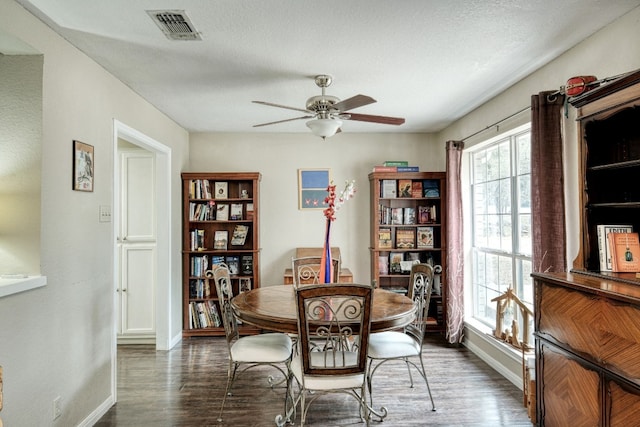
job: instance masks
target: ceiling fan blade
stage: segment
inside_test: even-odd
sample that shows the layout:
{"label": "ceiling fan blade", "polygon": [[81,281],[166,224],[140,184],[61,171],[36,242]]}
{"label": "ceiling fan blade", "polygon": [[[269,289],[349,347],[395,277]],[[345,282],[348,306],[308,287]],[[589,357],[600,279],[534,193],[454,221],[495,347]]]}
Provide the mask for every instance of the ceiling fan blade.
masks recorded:
{"label": "ceiling fan blade", "polygon": [[368,96],[359,94],[347,99],[341,101],[333,105],[332,108],[338,109],[340,111],[346,111],[377,102],[376,100]]}
{"label": "ceiling fan blade", "polygon": [[383,124],[400,125],[406,122],[404,118],[391,117],[387,116],[371,115],[361,114],[349,113],[350,117],[350,120],[370,122]]}
{"label": "ceiling fan blade", "polygon": [[281,108],[289,109],[290,110],[299,111],[307,113],[312,113],[311,111],[304,109],[293,107],[286,106],[278,104],[268,102],[260,101],[251,101],[254,103],[270,106]]}
{"label": "ceiling fan blade", "polygon": [[303,116],[301,117],[300,117],[288,119],[277,121],[253,125],[253,127],[259,127],[276,124],[292,121],[298,120],[305,119],[313,118],[315,116]]}

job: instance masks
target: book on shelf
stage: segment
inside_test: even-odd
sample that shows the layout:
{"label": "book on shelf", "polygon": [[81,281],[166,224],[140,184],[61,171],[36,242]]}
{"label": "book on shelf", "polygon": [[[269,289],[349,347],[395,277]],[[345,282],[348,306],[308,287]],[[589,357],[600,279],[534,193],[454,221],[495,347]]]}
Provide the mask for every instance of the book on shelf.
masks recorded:
{"label": "book on shelf", "polygon": [[243,205],[239,203],[232,203],[230,206],[230,210],[229,219],[232,220],[242,220],[243,218]]}
{"label": "book on shelf", "polygon": [[437,180],[424,180],[422,184],[423,188],[423,193],[424,197],[440,197],[439,186],[439,181]]}
{"label": "book on shelf", "polygon": [[190,320],[190,329],[198,329],[214,327],[221,327],[221,321],[217,307],[214,301],[208,301],[204,302],[189,302]]}
{"label": "book on shelf", "polygon": [[396,248],[401,249],[410,249],[415,248],[415,236],[414,229],[400,228],[396,230]]}
{"label": "book on shelf", "polygon": [[202,255],[200,256],[192,256],[190,262],[190,266],[191,276],[198,277],[203,277],[205,272],[209,269],[209,259],[208,255]]}
{"label": "book on shelf", "polygon": [[407,166],[409,165],[408,161],[404,160],[388,160],[383,162],[383,166]]}
{"label": "book on shelf", "polygon": [[201,279],[193,279],[189,281],[189,292],[190,298],[202,299],[203,298],[209,298],[211,295],[211,288],[209,280]]}
{"label": "book on shelf", "polygon": [[607,236],[610,248],[612,264],[612,272],[640,272],[640,243],[637,232],[620,233],[610,232]]}
{"label": "book on shelf", "polygon": [[233,232],[231,241],[231,245],[237,246],[241,246],[245,244],[246,239],[249,229],[248,225],[237,224]]}
{"label": "book on shelf", "polygon": [[201,180],[201,181],[203,185],[203,198],[207,199],[211,199],[212,197],[210,182],[211,181],[204,179],[206,180]]}
{"label": "book on shelf", "polygon": [[417,222],[420,224],[426,224],[431,222],[430,219],[430,207],[428,206],[418,206],[418,211]]}
{"label": "book on shelf", "polygon": [[434,248],[434,227],[417,227],[417,248]]}
{"label": "book on shelf", "polygon": [[195,203],[191,202],[189,206],[190,207],[189,211],[190,213],[188,218],[192,221],[207,221],[215,219],[215,209],[211,203]]}
{"label": "book on shelf", "polygon": [[437,209],[435,205],[430,206],[418,206],[418,218],[417,220],[419,224],[424,224],[433,223],[437,222]]}
{"label": "book on shelf", "polygon": [[225,221],[229,220],[229,204],[224,203],[226,204],[217,204],[216,207],[216,218],[214,218],[218,221]]}
{"label": "book on shelf", "polygon": [[399,179],[398,182],[398,197],[403,198],[408,198],[412,197],[412,180],[408,179]]}
{"label": "book on shelf", "polygon": [[384,289],[398,294],[405,295],[408,293],[408,289],[405,287],[395,286],[391,286],[389,287],[385,287]]}
{"label": "book on shelf", "polygon": [[620,233],[631,232],[633,231],[633,225],[598,224],[596,228],[597,234],[599,257],[600,271],[612,271],[612,265],[611,256],[607,239],[607,235],[612,232]]}
{"label": "book on shelf", "polygon": [[391,249],[392,247],[392,242],[391,229],[389,228],[379,228],[378,233],[378,248],[381,249]]}
{"label": "book on shelf", "polygon": [[210,184],[208,180],[191,180],[189,188],[189,197],[192,199],[211,199],[211,193]]}
{"label": "book on shelf", "polygon": [[392,179],[386,179],[381,181],[381,198],[397,198],[397,184],[396,180]]}
{"label": "book on shelf", "polygon": [[214,184],[214,191],[215,199],[227,199],[228,197],[228,182],[224,181],[216,181]]}
{"label": "book on shelf", "polygon": [[401,263],[404,259],[404,254],[401,252],[391,252],[389,255],[389,273],[393,274],[395,273],[397,274],[401,273]]}
{"label": "book on shelf", "polygon": [[240,278],[239,281],[239,291],[240,293],[249,291],[252,289],[252,285],[251,278]]}
{"label": "book on shelf", "polygon": [[233,275],[238,275],[240,271],[240,257],[236,255],[228,255],[230,256],[226,256],[226,263],[230,274]]}
{"label": "book on shelf", "polygon": [[422,181],[418,180],[416,180],[412,181],[411,197],[414,198],[422,198],[423,196],[423,190]]}
{"label": "book on shelf", "polygon": [[375,165],[372,170],[374,172],[392,173],[396,173],[397,171],[397,166],[396,166],[395,166]]}
{"label": "book on shelf", "polygon": [[378,271],[380,275],[388,275],[389,273],[389,260],[388,256],[384,255],[380,255],[378,258]]}
{"label": "book on shelf", "polygon": [[201,229],[195,229],[190,232],[190,251],[196,251],[199,249],[205,249],[205,230]]}
{"label": "book on shelf", "polygon": [[251,255],[242,255],[241,258],[241,273],[244,275],[252,275],[253,273],[253,256]]}
{"label": "book on shelf", "polygon": [[379,204],[379,224],[384,225],[392,224],[391,223],[391,208],[383,204]]}
{"label": "book on shelf", "polygon": [[228,231],[226,230],[216,230],[214,234],[214,249],[217,250],[227,250],[228,238]]}
{"label": "book on shelf", "polygon": [[224,264],[225,262],[225,257],[222,255],[212,255],[211,258],[211,265],[217,265]]}
{"label": "book on shelf", "polygon": [[403,224],[408,225],[412,225],[416,224],[416,212],[415,208],[411,207],[406,207],[404,208],[403,209]]}
{"label": "book on shelf", "polygon": [[252,221],[254,218],[254,204],[252,203],[247,203],[246,206],[246,219]]}
{"label": "book on shelf", "polygon": [[403,223],[403,208],[401,207],[397,207],[395,208],[391,208],[391,224],[394,225],[402,225]]}
{"label": "book on shelf", "polygon": [[397,166],[397,172],[400,173],[415,172],[419,172],[419,167],[417,166]]}
{"label": "book on shelf", "polygon": [[216,327],[220,327],[222,323],[216,303],[214,301],[208,300],[206,303],[209,309],[209,311],[213,320],[213,326]]}
{"label": "book on shelf", "polygon": [[409,261],[420,261],[420,253],[418,252],[407,252],[405,255],[405,259]]}

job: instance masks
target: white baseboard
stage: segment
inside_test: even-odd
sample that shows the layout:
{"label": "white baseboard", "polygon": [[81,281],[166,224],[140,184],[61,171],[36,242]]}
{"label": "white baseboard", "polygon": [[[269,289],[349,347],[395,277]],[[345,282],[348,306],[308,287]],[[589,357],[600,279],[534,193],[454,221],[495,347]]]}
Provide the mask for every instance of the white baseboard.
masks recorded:
{"label": "white baseboard", "polygon": [[[514,372],[498,360],[487,353],[473,341],[476,340],[482,340],[483,343],[494,348],[498,352],[507,360],[515,361],[521,365],[522,361],[520,356],[514,351],[504,348],[504,345],[481,331],[467,324],[464,328],[472,329],[474,332],[465,333],[465,339],[463,345],[469,349],[473,353],[504,377],[521,390],[523,390],[523,385],[522,370],[519,372]],[[468,338],[473,336],[473,340]]]}
{"label": "white baseboard", "polygon": [[79,424],[78,423],[78,427],[90,427],[96,424],[109,410],[116,402],[115,401],[114,396],[110,396],[100,405],[86,418]]}

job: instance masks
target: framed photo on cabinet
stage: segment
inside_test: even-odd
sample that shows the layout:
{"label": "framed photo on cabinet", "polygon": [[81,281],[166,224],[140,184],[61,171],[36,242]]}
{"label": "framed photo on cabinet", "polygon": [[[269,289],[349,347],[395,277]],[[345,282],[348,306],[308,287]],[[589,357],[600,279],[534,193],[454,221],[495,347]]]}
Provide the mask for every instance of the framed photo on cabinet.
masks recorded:
{"label": "framed photo on cabinet", "polygon": [[327,189],[331,181],[331,169],[298,169],[298,206],[299,210],[305,210],[322,209],[326,208],[324,200],[328,195]]}
{"label": "framed photo on cabinet", "polygon": [[89,192],[93,192],[94,186],[94,146],[75,140],[73,142],[73,190]]}

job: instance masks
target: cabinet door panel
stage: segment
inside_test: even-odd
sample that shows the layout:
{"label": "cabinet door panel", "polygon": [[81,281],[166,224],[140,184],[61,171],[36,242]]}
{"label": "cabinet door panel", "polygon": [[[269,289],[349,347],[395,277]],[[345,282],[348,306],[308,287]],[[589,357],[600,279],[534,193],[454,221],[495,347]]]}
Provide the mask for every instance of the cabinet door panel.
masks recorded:
{"label": "cabinet door panel", "polygon": [[155,334],[155,328],[155,252],[155,245],[124,245],[122,249],[122,306],[121,310],[122,334]]}
{"label": "cabinet door panel", "polygon": [[611,303],[603,311],[602,321],[599,326],[602,336],[602,345],[599,351],[600,359],[609,369],[635,382],[640,386],[640,321],[640,310],[635,306]]}
{"label": "cabinet door panel", "polygon": [[541,372],[538,380],[542,382],[544,393],[542,399],[539,403],[541,411],[539,418],[540,424],[549,427],[581,426],[585,427],[592,426],[600,426],[600,416],[601,412],[600,399],[600,381],[598,373],[585,367],[572,357],[546,344],[541,344],[542,351]]}
{"label": "cabinet door panel", "polygon": [[634,389],[626,387],[622,387],[614,381],[611,380],[607,382],[607,408],[609,408],[608,420],[611,427],[623,427],[636,426],[640,425],[640,389]]}

